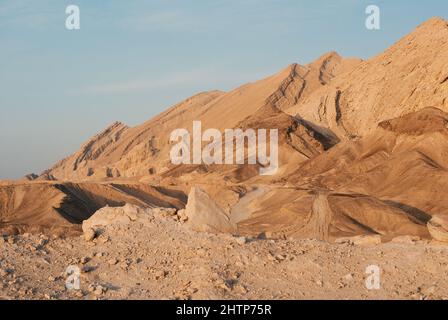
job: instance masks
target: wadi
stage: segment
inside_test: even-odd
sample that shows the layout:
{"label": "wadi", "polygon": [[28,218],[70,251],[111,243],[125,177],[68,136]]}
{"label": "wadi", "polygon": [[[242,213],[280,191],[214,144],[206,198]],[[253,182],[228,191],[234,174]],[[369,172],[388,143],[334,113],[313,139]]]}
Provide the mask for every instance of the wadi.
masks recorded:
{"label": "wadi", "polygon": [[[162,113],[134,128],[117,121],[84,143],[80,149],[41,173],[27,175],[18,181],[0,181],[0,298],[9,299],[432,299],[448,299],[448,198],[445,193],[448,187],[448,22],[441,18],[431,18],[381,53],[369,59],[345,58],[333,51],[306,65],[294,63],[273,75],[226,92],[218,91],[201,92],[169,108]],[[81,290],[68,290],[65,286],[68,266],[79,266]],[[225,129],[247,133],[236,143],[225,149]],[[375,290],[365,286],[370,265],[381,271]],[[199,135],[189,134],[192,124],[200,121]],[[266,144],[260,144],[260,133],[265,133]]]}

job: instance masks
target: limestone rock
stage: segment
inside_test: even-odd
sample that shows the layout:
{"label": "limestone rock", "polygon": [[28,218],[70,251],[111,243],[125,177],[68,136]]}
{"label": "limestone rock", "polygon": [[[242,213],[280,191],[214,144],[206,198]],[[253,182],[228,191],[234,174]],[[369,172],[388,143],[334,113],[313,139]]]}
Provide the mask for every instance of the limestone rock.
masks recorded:
{"label": "limestone rock", "polygon": [[185,223],[193,230],[202,232],[219,233],[230,233],[236,231],[236,225],[232,223],[227,215],[207,193],[198,187],[193,187],[190,192],[188,198],[188,202],[185,211],[186,216],[188,217],[188,221]]}
{"label": "limestone rock", "polygon": [[83,225],[84,237],[85,241],[89,242],[94,240],[96,236],[96,233],[94,229],[89,227],[84,228],[84,226]]}
{"label": "limestone rock", "polygon": [[243,236],[239,237],[238,237],[235,239],[236,243],[240,244],[238,245],[243,245],[247,243],[247,238]]}
{"label": "limestone rock", "polygon": [[95,212],[91,217],[83,222],[82,227],[85,234],[90,228],[96,231],[100,231],[105,227],[109,225],[125,225],[129,223],[138,219],[139,215],[143,214],[148,213],[148,210],[131,204],[127,204],[122,207],[104,207]]}
{"label": "limestone rock", "polygon": [[179,221],[184,222],[188,220],[188,215],[187,217],[185,209],[182,209],[177,212],[177,213]]}

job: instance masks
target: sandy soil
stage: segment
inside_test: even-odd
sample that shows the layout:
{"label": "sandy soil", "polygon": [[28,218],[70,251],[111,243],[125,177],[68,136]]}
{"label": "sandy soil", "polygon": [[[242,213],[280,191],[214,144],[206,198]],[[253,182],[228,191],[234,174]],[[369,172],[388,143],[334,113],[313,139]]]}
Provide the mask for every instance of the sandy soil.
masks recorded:
{"label": "sandy soil", "polygon": [[[191,231],[174,217],[168,217],[162,214],[153,214],[126,225],[109,225],[98,238],[87,242],[84,237],[58,238],[27,234],[0,238],[0,299],[318,299],[448,299],[448,246],[421,240],[404,239],[401,243],[390,243],[365,247],[346,244],[331,244],[315,240],[280,240],[252,239],[227,235],[216,235]],[[80,268],[80,290],[69,290],[65,289],[67,277],[66,270],[72,265]],[[379,290],[368,290],[365,283],[369,276],[365,269],[371,265],[376,265],[381,269]]]}

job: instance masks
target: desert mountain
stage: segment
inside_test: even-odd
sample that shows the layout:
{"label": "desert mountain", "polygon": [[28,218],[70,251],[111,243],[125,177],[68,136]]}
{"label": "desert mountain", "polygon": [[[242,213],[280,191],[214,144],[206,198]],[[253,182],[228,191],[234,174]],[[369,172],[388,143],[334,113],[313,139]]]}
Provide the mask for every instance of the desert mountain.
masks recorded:
{"label": "desert mountain", "polygon": [[[214,128],[221,130],[239,127],[243,122],[251,119],[269,117],[275,112],[285,119],[291,120],[279,129],[285,133],[295,120],[281,111],[290,107],[319,88],[326,86],[336,75],[352,69],[360,60],[354,59],[343,59],[333,52],[304,67],[294,63],[277,74],[257,82],[248,84],[227,93],[217,91],[198,94],[172,107],[163,113],[135,128],[129,128],[119,122],[115,123],[84,144],[80,151],[65,159],[46,172],[59,180],[115,178],[122,177],[143,177],[164,172],[172,168],[169,158],[169,138],[172,131],[179,128],[185,128],[191,131],[193,121],[201,121],[203,129]],[[273,121],[268,128],[280,126]],[[303,153],[309,154],[310,150]],[[310,153],[316,154],[317,150]]]}
{"label": "desert mountain", "polygon": [[[426,224],[433,215],[447,214],[448,204],[442,192],[448,187],[447,167],[448,143],[448,22],[439,18],[432,18],[383,53],[365,61],[352,58],[346,59],[331,51],[308,65],[293,64],[273,76],[243,86],[229,92],[204,92],[189,98],[139,126],[131,128],[118,121],[85,143],[80,150],[58,163],[38,177],[30,175],[23,181],[2,184],[0,195],[0,218],[3,228],[12,227],[22,231],[36,224],[41,228],[57,225],[67,229],[85,219],[102,206],[129,203],[144,206],[185,207],[190,189],[201,195],[221,215],[225,214],[237,233],[255,235],[261,232],[277,237],[304,237],[334,240],[340,237],[360,235],[379,235],[385,240],[402,235],[429,236]],[[192,130],[192,121],[201,121],[203,129],[214,128],[222,131],[230,128],[279,129],[279,169],[275,176],[259,176],[260,164],[246,165],[175,165],[170,162],[170,133],[177,128]]]}
{"label": "desert mountain", "polygon": [[85,144],[78,152],[54,166],[47,173],[60,180],[129,177],[143,177],[149,174],[162,173],[171,167],[169,159],[169,134],[176,128],[191,128],[193,120],[200,120],[205,128],[216,128],[220,130],[236,127],[248,118],[258,115],[263,116],[263,107],[269,106],[310,123],[315,128],[322,127],[325,132],[331,132],[340,139],[356,139],[374,130],[379,122],[394,118],[431,106],[448,112],[448,27],[445,19],[435,18],[428,21],[380,55],[366,61],[355,59],[344,59],[334,52],[326,54],[311,64],[304,66],[294,64],[272,76],[225,93],[216,91],[203,93],[192,97],[174,106],[162,114],[135,128],[129,128],[120,123],[115,123]]}
{"label": "desert mountain", "polygon": [[418,27],[415,31],[403,38],[383,53],[371,59],[359,63],[352,71],[337,77],[327,86],[317,91],[285,111],[291,114],[299,114],[308,121],[330,128],[341,138],[354,138],[361,137],[375,129],[379,122],[398,117],[431,106],[435,107],[448,112],[448,23],[442,18],[433,18]]}

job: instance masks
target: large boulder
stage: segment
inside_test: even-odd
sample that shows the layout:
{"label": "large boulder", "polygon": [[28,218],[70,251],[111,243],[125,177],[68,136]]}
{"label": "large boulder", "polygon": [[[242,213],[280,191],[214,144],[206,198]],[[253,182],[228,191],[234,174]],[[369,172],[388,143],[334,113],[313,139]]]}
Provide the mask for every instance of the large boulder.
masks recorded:
{"label": "large boulder", "polygon": [[186,206],[185,213],[188,218],[186,224],[193,230],[201,232],[220,233],[232,233],[236,231],[236,225],[232,223],[229,217],[205,191],[198,187],[193,187],[190,192],[188,198],[188,202]]}
{"label": "large boulder", "polygon": [[86,236],[94,230],[97,235],[103,232],[106,227],[116,225],[126,225],[135,221],[142,221],[142,219],[155,214],[162,216],[174,216],[177,210],[173,208],[145,208],[130,204],[127,204],[122,207],[111,207],[107,206],[102,208],[97,211],[88,219],[83,222],[82,229]]}
{"label": "large boulder", "polygon": [[139,214],[141,214],[144,209],[127,203],[124,207],[110,207],[106,206],[98,210],[87,220],[83,221],[82,228],[85,233],[92,229],[95,230],[101,229],[107,226],[115,224],[127,224],[133,221],[137,220]]}
{"label": "large boulder", "polygon": [[446,215],[436,215],[428,222],[427,227],[430,234],[435,240],[442,242],[448,242],[448,216]]}

